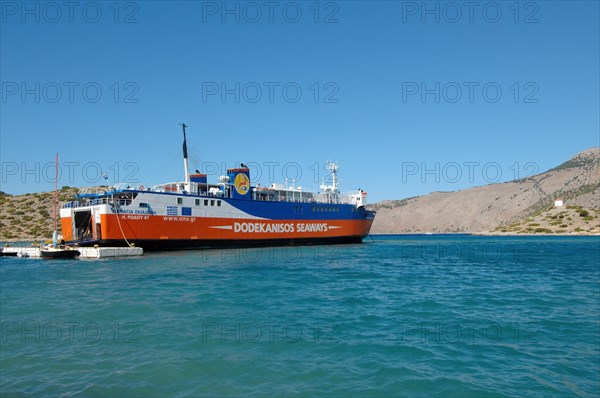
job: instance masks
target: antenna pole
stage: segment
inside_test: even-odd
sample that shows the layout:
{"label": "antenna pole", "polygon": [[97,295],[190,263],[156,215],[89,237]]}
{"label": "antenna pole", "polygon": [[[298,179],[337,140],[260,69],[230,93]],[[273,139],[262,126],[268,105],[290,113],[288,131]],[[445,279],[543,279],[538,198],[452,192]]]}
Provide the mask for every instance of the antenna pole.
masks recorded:
{"label": "antenna pole", "polygon": [[184,179],[185,183],[185,189],[189,194],[190,190],[190,178],[189,173],[188,156],[187,152],[186,135],[186,128],[188,127],[185,123],[181,123],[181,124],[183,131],[184,140],[183,141],[183,149],[184,167],[184,171],[185,175]]}
{"label": "antenna pole", "polygon": [[55,181],[54,204],[54,220],[53,241],[53,246],[56,247],[57,243],[57,204],[58,200],[57,195],[58,173],[58,153],[56,153],[55,172]]}

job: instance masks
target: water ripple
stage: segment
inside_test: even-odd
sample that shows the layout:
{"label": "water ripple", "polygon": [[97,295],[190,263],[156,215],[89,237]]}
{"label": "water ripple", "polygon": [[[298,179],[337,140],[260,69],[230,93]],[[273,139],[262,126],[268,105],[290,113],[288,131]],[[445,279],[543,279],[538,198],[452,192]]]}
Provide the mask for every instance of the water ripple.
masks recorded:
{"label": "water ripple", "polygon": [[0,395],[145,396],[336,396],[495,397],[598,396],[600,392],[600,279],[598,238],[511,238],[430,236],[426,237],[377,237],[374,242],[359,245],[147,254],[144,258],[50,263],[42,261],[3,258],[0,262],[0,312],[2,323],[0,342]]}

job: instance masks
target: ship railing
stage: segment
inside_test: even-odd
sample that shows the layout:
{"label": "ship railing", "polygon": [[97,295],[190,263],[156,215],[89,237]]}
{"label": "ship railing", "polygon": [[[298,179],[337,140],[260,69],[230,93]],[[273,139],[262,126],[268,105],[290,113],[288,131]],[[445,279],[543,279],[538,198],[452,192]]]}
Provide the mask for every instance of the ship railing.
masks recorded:
{"label": "ship railing", "polygon": [[77,194],[80,195],[94,195],[106,193],[106,191],[110,190],[111,189],[107,186],[96,186],[92,187],[86,187],[78,188],[78,190]]}
{"label": "ship railing", "polygon": [[156,185],[152,186],[150,190],[155,192],[176,193],[183,193],[184,189],[184,183],[182,182],[172,182],[168,183],[164,183],[159,185]]}
{"label": "ship railing", "polygon": [[94,206],[103,205],[110,205],[117,204],[120,206],[129,206],[132,202],[132,198],[119,198],[103,197],[101,198],[97,198],[89,200],[81,201],[73,201],[67,202],[61,207],[66,208],[73,208]]}
{"label": "ship railing", "polygon": [[353,198],[353,194],[354,196],[355,192],[344,192],[346,193],[341,193],[339,197],[339,203],[348,204],[352,204],[354,203]]}
{"label": "ship railing", "polygon": [[316,200],[318,203],[335,204],[354,204],[353,196],[356,192],[338,193],[332,193],[328,192],[326,193],[320,193],[316,195]]}
{"label": "ship railing", "polygon": [[144,184],[138,183],[118,183],[112,186],[113,190],[117,191],[132,190],[138,190],[147,191],[151,190],[149,186],[144,186]]}
{"label": "ship railing", "polygon": [[73,208],[81,206],[79,205],[81,204],[77,201],[70,201],[63,204],[62,208]]}
{"label": "ship railing", "polygon": [[311,197],[304,197],[304,198],[281,195],[276,195],[272,197],[268,197],[264,199],[258,199],[262,201],[279,202],[304,203],[331,204],[353,204],[351,194],[345,195],[324,194],[318,193],[320,194],[315,194]]}

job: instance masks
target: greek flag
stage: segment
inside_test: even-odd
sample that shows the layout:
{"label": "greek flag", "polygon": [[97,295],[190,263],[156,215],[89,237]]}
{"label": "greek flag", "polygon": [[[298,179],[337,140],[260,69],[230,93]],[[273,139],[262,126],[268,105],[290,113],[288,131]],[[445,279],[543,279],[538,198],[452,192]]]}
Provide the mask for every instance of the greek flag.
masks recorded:
{"label": "greek flag", "polygon": [[172,216],[177,216],[178,214],[178,207],[176,206],[167,206],[166,211],[167,215]]}
{"label": "greek flag", "polygon": [[182,123],[184,139],[183,142],[183,155],[184,159],[187,159],[188,157],[187,151],[186,136],[186,132],[185,130],[188,126],[185,125],[185,123]]}

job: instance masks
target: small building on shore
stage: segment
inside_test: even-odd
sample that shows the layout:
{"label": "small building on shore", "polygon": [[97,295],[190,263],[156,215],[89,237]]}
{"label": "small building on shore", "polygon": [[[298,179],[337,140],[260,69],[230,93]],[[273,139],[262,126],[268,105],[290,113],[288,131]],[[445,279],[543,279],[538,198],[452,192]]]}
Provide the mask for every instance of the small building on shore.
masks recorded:
{"label": "small building on shore", "polygon": [[560,198],[556,198],[554,202],[554,206],[556,207],[560,207],[564,206],[564,203],[562,199]]}

